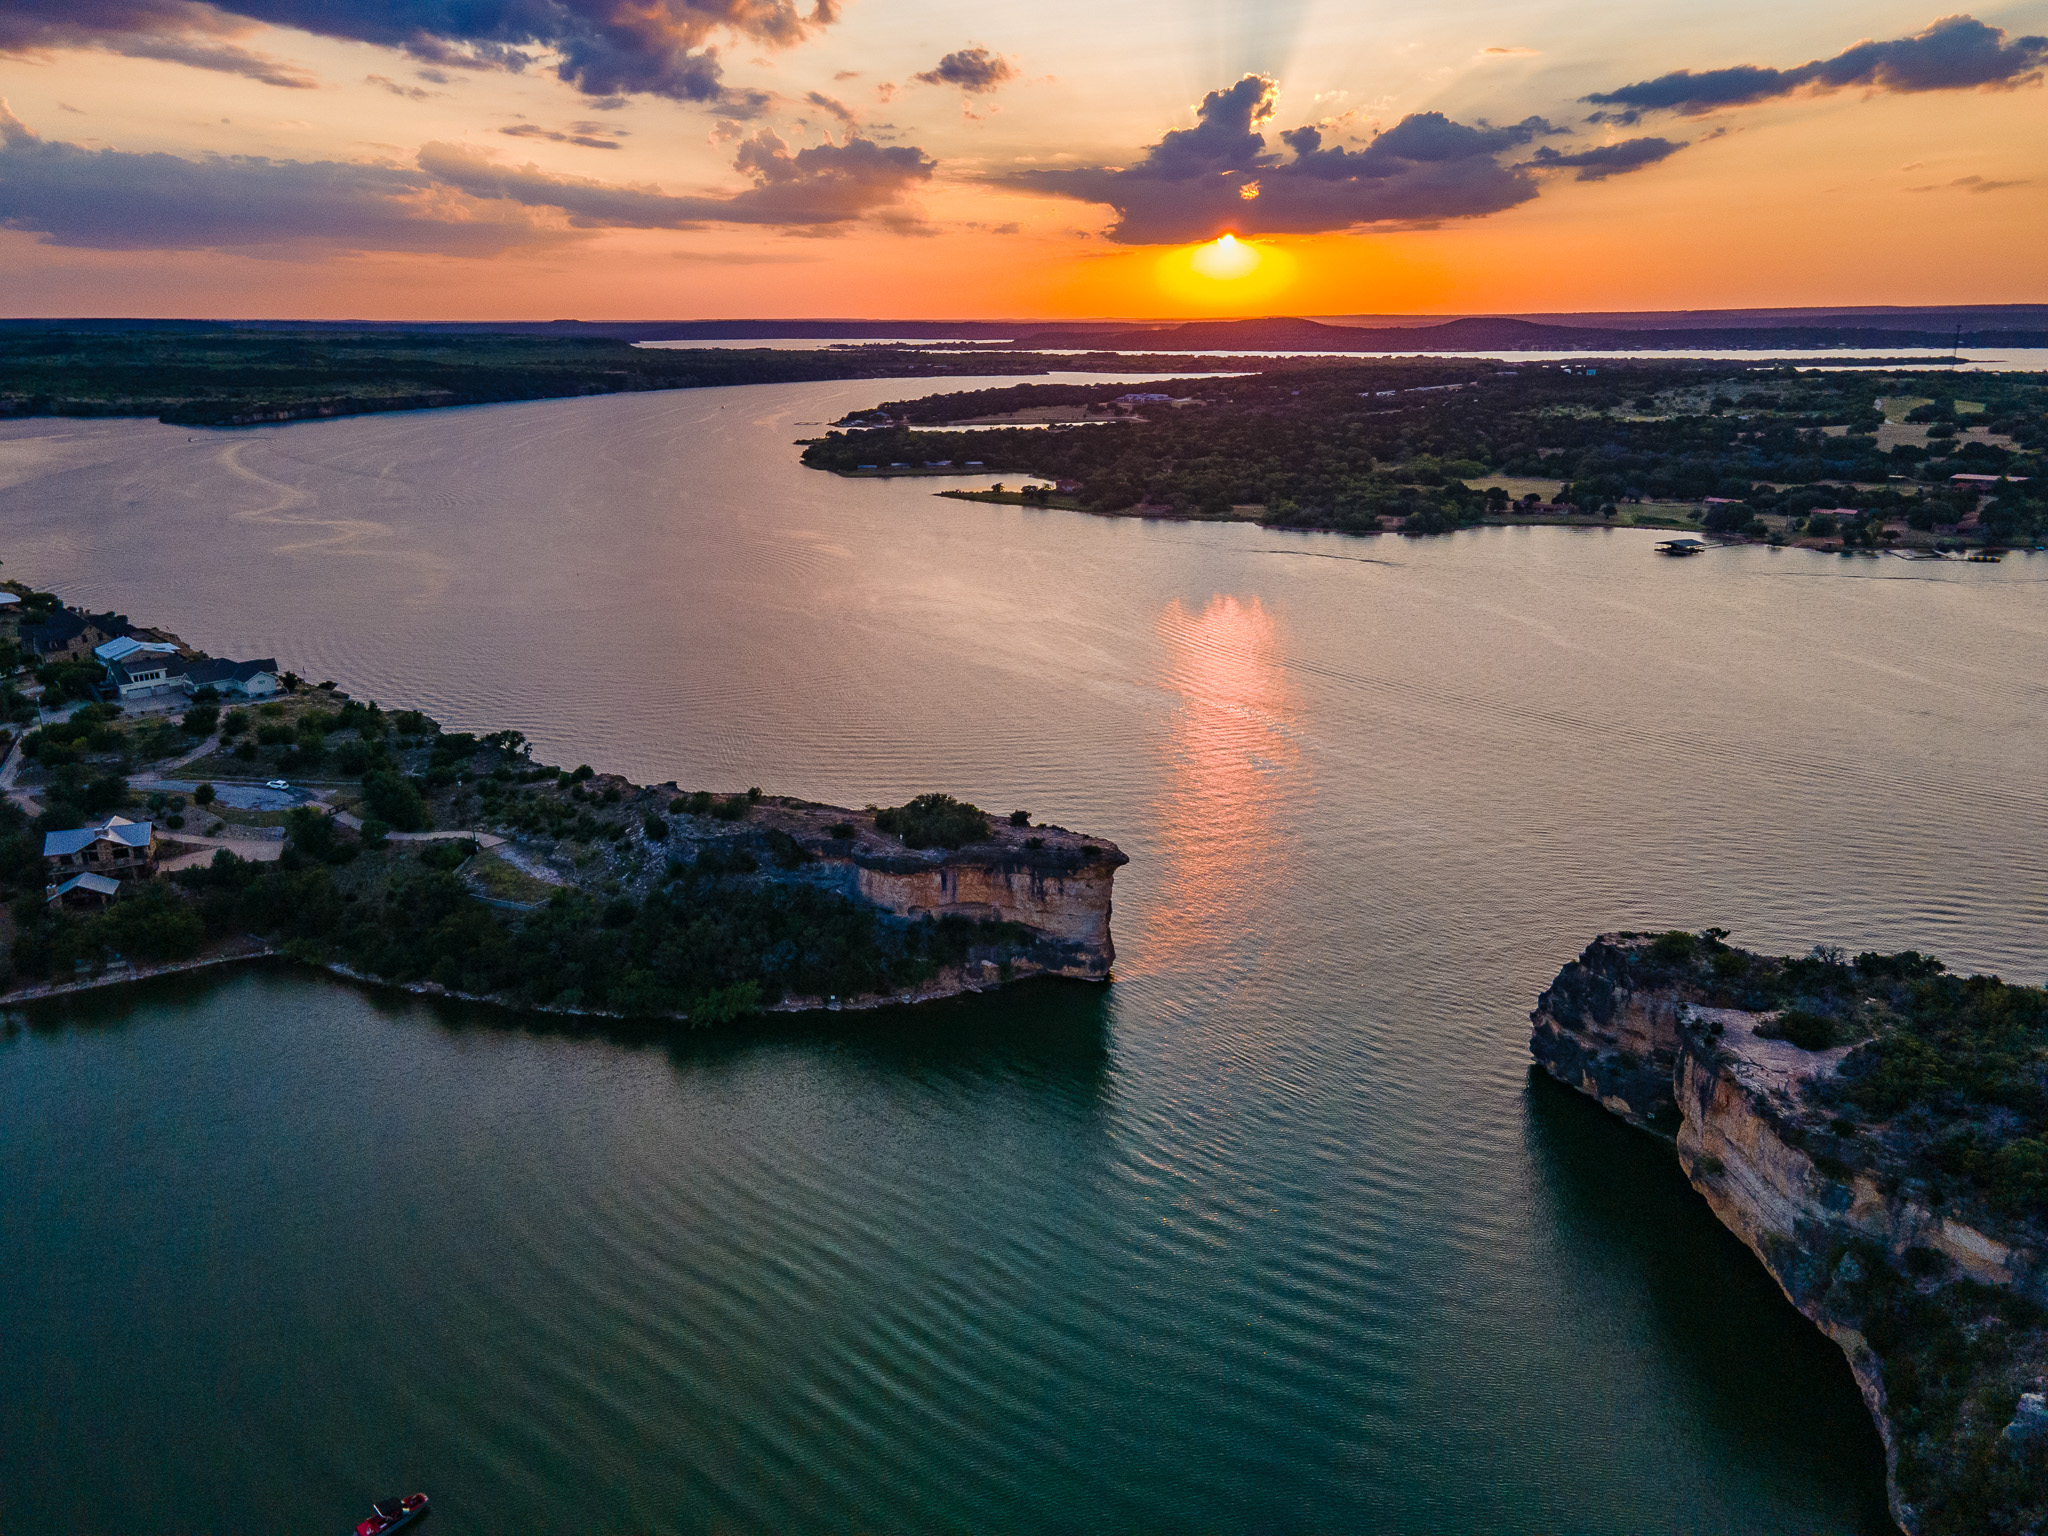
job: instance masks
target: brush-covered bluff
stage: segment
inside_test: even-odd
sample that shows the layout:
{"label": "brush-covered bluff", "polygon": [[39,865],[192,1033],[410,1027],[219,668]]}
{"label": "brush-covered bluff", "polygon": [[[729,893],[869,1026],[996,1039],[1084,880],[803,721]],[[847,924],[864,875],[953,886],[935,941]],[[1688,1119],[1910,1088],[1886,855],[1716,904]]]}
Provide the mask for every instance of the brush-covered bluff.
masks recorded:
{"label": "brush-covered bluff", "polygon": [[1997,1536],[2048,1531],[2048,992],[1987,977],[1957,977],[1918,952],[1778,958],[1746,953],[1708,932],[1604,935],[1561,971],[1532,1012],[1532,1054],[1547,1072],[1635,1124],[1672,1139],[1691,1184],[1766,1266],[1793,1303],[1842,1347],[1885,1442],[1893,1513],[1905,1530],[1930,1536]]}

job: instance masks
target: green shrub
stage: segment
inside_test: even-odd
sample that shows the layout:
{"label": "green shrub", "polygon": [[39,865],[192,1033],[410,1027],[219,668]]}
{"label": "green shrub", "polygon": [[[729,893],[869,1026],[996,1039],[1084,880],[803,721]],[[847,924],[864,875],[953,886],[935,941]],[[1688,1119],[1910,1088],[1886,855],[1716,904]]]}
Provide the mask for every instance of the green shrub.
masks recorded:
{"label": "green shrub", "polygon": [[428,817],[425,802],[415,784],[407,777],[387,769],[367,773],[362,780],[364,804],[371,815],[401,831],[416,831],[425,829]]}
{"label": "green shrub", "polygon": [[454,871],[476,854],[479,845],[472,839],[444,839],[421,845],[419,856],[421,864],[430,869],[445,871]]}
{"label": "green shrub", "polygon": [[904,806],[880,810],[875,814],[875,824],[879,830],[899,836],[906,847],[917,849],[933,847],[952,849],[987,838],[989,831],[989,816],[977,807],[943,794],[924,794],[913,799]]}
{"label": "green shrub", "polygon": [[1767,1032],[1769,1037],[1783,1039],[1805,1051],[1821,1051],[1840,1043],[1842,1031],[1834,1019],[1807,1009],[1794,1007],[1784,1011]]}
{"label": "green shrub", "polygon": [[1649,957],[1657,963],[1665,965],[1685,965],[1691,963],[1697,952],[1699,941],[1695,934],[1682,930],[1671,930],[1660,935],[1649,947]]}

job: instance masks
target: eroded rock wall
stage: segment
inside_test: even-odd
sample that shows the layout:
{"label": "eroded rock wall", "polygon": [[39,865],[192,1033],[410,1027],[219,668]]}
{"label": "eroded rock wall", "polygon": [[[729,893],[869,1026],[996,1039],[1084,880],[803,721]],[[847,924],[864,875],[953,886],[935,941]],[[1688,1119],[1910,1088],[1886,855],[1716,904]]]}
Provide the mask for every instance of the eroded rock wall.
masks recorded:
{"label": "eroded rock wall", "polygon": [[1907,1532],[1921,1530],[1918,1511],[1902,1497],[1897,1477],[1899,1452],[1887,1396],[1884,1364],[1867,1336],[1862,1304],[1871,1262],[1899,1264],[1931,1252],[1946,1261],[1941,1280],[1921,1279],[1921,1290],[1962,1280],[2048,1302],[2048,1271],[2040,1255],[1923,1202],[1918,1182],[1894,1169],[1851,1168],[1814,1146],[1825,1142],[1826,1117],[1807,1090],[1839,1069],[1853,1048],[1809,1051],[1756,1032],[1771,1016],[1689,1002],[1683,989],[1636,985],[1628,939],[1608,936],[1563,970],[1532,1012],[1532,1054],[1548,1073],[1634,1123],[1672,1138],[1686,1175],[1720,1220],[1756,1254],[1790,1300],[1843,1350],[1886,1446],[1892,1512]]}

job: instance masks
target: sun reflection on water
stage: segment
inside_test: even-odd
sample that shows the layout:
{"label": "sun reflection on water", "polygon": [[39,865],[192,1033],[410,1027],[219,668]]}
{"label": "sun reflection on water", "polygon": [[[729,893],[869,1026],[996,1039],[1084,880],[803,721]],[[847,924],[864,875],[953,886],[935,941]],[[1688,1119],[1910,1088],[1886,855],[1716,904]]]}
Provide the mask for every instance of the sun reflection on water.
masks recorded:
{"label": "sun reflection on water", "polygon": [[1275,814],[1282,798],[1299,795],[1302,757],[1293,735],[1297,705],[1282,669],[1285,649],[1280,626],[1256,597],[1216,594],[1196,613],[1176,600],[1163,609],[1157,625],[1167,660],[1163,681],[1179,705],[1165,743],[1166,789],[1162,832],[1160,892],[1142,950],[1144,967],[1169,967],[1199,953],[1210,959],[1256,944],[1257,910],[1278,896],[1288,857]]}

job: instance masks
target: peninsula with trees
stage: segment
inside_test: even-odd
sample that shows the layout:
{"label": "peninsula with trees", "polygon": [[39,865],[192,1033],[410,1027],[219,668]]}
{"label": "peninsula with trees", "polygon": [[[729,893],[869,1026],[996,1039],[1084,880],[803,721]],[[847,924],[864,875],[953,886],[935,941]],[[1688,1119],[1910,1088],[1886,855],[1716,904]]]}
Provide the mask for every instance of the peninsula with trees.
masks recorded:
{"label": "peninsula with trees", "polygon": [[[1109,928],[1112,880],[1126,858],[1114,844],[1036,822],[1022,809],[996,816],[940,793],[862,811],[745,790],[636,785],[617,775],[537,763],[521,732],[468,733],[283,673],[221,665],[164,632],[65,609],[53,595],[10,583],[0,606],[0,712],[7,724],[0,790],[0,1003],[171,968],[270,954],[382,982],[531,1009],[711,1025],[763,1011],[920,1001],[1040,975],[1105,980],[1114,955]],[[151,657],[146,673],[104,658]]]}
{"label": "peninsula with trees", "polygon": [[2048,535],[2048,375],[1644,360],[1550,363],[1418,358],[1335,364],[1326,359],[1147,387],[1040,383],[885,401],[803,446],[806,465],[847,475],[981,472],[1031,476],[1048,483],[944,494],[1121,515],[1249,521],[1286,529],[1433,534],[1479,525],[1545,523],[1690,529],[1722,539],[1854,551],[2031,547]]}

